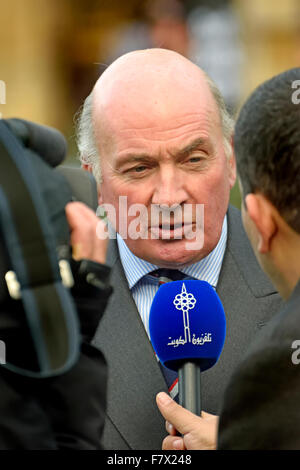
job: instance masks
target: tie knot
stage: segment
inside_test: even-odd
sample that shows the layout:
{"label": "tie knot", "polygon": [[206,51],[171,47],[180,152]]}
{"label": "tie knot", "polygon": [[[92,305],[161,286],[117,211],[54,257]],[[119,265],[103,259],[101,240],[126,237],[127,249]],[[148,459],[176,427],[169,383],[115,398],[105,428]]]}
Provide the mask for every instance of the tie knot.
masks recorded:
{"label": "tie knot", "polygon": [[169,282],[181,280],[185,278],[186,276],[185,274],[178,270],[172,269],[161,268],[149,273],[152,277],[158,278],[159,284],[160,285]]}

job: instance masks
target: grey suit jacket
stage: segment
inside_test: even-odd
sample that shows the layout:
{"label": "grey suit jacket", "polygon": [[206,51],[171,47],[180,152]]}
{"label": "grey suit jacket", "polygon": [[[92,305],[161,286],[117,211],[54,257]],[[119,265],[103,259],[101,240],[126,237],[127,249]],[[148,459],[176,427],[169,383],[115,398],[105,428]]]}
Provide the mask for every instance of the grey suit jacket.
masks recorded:
{"label": "grey suit jacket", "polygon": [[[96,333],[93,343],[101,349],[106,357],[109,371],[107,415],[103,439],[104,449],[144,449],[157,450],[161,449],[162,440],[166,436],[165,423],[156,406],[155,397],[158,392],[168,390],[135,304],[130,292],[119,256],[117,244],[114,239],[110,245],[108,263],[113,266],[112,281],[114,292]],[[240,211],[230,206],[228,213],[228,240],[217,289],[225,310],[227,326],[225,345],[218,363],[212,368],[202,374],[202,404],[203,410],[211,413],[218,414],[227,382],[247,347],[261,327],[277,312],[281,305],[281,300],[257,263],[241,223]]]}

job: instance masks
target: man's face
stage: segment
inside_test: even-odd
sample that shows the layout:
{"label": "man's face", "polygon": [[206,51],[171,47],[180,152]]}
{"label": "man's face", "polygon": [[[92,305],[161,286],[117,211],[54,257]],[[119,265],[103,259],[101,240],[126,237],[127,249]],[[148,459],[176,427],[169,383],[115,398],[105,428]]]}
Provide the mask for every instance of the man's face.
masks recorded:
{"label": "man's face", "polygon": [[[148,219],[146,230],[147,238],[131,239],[129,235],[125,240],[130,250],[137,256],[159,266],[175,268],[194,263],[206,256],[213,250],[219,241],[223,222],[228,206],[230,190],[235,181],[235,167],[233,157],[229,162],[225,155],[223,138],[218,110],[207,86],[201,100],[193,98],[193,94],[179,98],[180,103],[154,103],[147,101],[139,106],[134,102],[124,108],[121,102],[118,108],[111,107],[105,123],[101,123],[101,135],[107,137],[100,140],[102,179],[99,202],[113,205],[116,211],[116,231],[120,230],[119,220],[126,215],[129,227],[136,215],[127,215],[120,206],[120,196],[126,196],[128,209],[132,204],[142,204],[146,208]],[[188,203],[193,210],[181,220],[193,231],[196,226],[196,206],[204,203],[204,246],[200,249],[190,249],[192,239],[186,239],[182,224],[180,224],[175,211],[171,217],[169,230],[152,218],[151,207],[155,206],[183,208]]]}

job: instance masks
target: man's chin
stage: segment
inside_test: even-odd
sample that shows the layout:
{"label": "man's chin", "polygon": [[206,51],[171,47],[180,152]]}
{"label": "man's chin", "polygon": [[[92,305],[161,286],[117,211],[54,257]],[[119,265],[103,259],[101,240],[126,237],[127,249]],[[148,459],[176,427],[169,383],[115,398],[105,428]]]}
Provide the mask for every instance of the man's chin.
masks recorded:
{"label": "man's chin", "polygon": [[202,259],[205,255],[202,244],[198,243],[193,240],[178,240],[174,239],[172,240],[152,240],[151,247],[148,245],[146,250],[141,249],[134,250],[129,247],[136,256],[160,267],[167,268],[172,268],[176,269],[182,267],[190,265]]}

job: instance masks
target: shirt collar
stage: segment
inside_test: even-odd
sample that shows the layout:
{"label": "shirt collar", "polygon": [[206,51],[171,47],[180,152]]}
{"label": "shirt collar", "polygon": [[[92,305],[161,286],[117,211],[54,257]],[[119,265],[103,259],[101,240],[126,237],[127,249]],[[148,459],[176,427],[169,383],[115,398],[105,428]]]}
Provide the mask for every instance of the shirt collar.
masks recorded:
{"label": "shirt collar", "polygon": [[[227,216],[225,216],[219,241],[215,248],[210,254],[198,262],[181,269],[180,271],[195,279],[204,280],[208,282],[216,288],[222,264],[226,246],[227,236]],[[150,263],[134,255],[130,250],[125,242],[117,232],[117,241],[121,260],[128,283],[130,290],[145,276],[149,273],[159,268],[159,266]]]}

